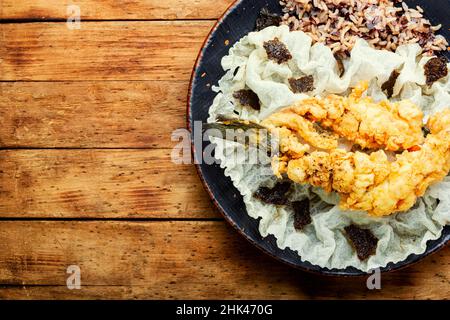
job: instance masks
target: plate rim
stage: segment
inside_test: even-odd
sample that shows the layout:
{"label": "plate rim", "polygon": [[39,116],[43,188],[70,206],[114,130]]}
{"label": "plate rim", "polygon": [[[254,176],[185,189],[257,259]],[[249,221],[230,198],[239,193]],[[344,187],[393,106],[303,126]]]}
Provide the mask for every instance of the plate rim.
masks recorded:
{"label": "plate rim", "polygon": [[[354,268],[358,271],[350,273],[344,269],[329,269],[315,265],[320,269],[316,270],[303,265],[293,263],[277,255],[270,252],[264,247],[259,244],[242,230],[232,218],[227,214],[225,210],[215,197],[209,185],[206,181],[199,163],[195,162],[197,151],[192,136],[191,110],[195,76],[203,58],[203,54],[218,28],[222,24],[224,19],[243,2],[247,0],[234,0],[215,22],[205,38],[198,52],[191,74],[188,88],[186,114],[186,126],[189,133],[191,156],[191,160],[195,166],[198,175],[204,188],[207,192],[214,205],[229,224],[243,237],[255,247],[267,255],[275,260],[298,270],[321,276],[332,277],[346,277],[351,278],[360,277],[364,277],[371,274],[370,270],[367,272]],[[421,254],[410,254],[403,260],[395,263],[387,269],[387,266],[380,268],[380,273],[389,273],[401,270],[412,266],[447,246],[450,242],[450,238],[430,250],[427,250]],[[443,231],[448,225],[443,227],[440,237],[434,240],[438,240],[444,236]],[[415,256],[409,261],[407,261],[411,255]],[[298,255],[299,259],[303,263],[300,255]],[[224,175],[225,178],[229,178]]]}

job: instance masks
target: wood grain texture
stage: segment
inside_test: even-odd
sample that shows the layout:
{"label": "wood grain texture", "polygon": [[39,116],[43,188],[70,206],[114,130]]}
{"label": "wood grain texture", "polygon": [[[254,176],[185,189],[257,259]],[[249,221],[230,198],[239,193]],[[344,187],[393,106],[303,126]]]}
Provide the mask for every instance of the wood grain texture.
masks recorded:
{"label": "wood grain texture", "polygon": [[106,20],[141,19],[217,19],[234,0],[198,0],[194,1],[178,0],[129,0],[125,1],[111,0],[79,0],[75,2],[66,0],[24,0],[20,1],[12,0],[2,0],[2,9],[0,19],[35,19],[39,20],[54,19],[67,19],[72,12],[68,6],[75,4],[79,6],[82,20],[87,19]]}
{"label": "wood grain texture", "polygon": [[171,163],[171,151],[158,149],[154,150],[49,150],[0,150],[0,217],[12,217],[109,218],[137,217],[144,218],[215,218],[219,217],[202,186],[193,165],[183,165]]}
{"label": "wood grain texture", "polygon": [[[409,268],[382,276],[382,291],[368,291],[364,278],[351,279],[320,277],[290,268],[266,256],[247,242],[220,217],[202,186],[193,165],[174,165],[170,160],[172,130],[185,126],[185,104],[191,70],[199,50],[214,21],[233,0],[141,0],[80,0],[75,2],[81,9],[81,29],[70,30],[65,22],[69,14],[66,0],[0,0],[0,19],[10,20],[0,25],[0,81],[13,81],[0,83],[0,148],[64,148],[36,150],[0,150],[0,299],[69,299],[123,299],[127,298],[178,299],[279,299],[296,298],[409,299],[416,298],[441,299],[450,297],[450,251],[449,247]],[[82,273],[82,290],[68,290],[66,286],[66,268],[73,264],[80,265]],[[24,23],[28,20],[57,20],[61,22]],[[85,21],[86,20],[157,20],[153,21]],[[192,21],[159,21],[165,19],[188,19]],[[163,220],[132,221],[136,218]],[[147,150],[115,148],[151,148]],[[101,150],[89,148],[114,148]],[[75,150],[65,148],[88,148]]]}
{"label": "wood grain texture", "polygon": [[187,82],[157,81],[107,81],[101,82],[0,82],[0,118],[2,122],[0,129],[0,147],[41,147],[50,148],[54,147],[75,148],[172,148],[176,142],[171,142],[171,135],[174,130],[186,127],[186,99],[188,87]]}
{"label": "wood grain texture", "polygon": [[[158,299],[169,298],[200,299],[267,298],[271,299],[292,298],[376,298],[393,299],[428,298],[433,299],[448,298],[450,291],[450,252],[448,248],[407,269],[382,276],[382,290],[367,290],[365,278],[342,278],[322,277],[304,273],[286,266],[273,260],[251,246],[222,221],[212,222],[188,222],[184,221],[170,222],[50,222],[34,221],[30,222],[4,221],[0,225],[0,286],[0,298],[143,298]],[[81,290],[70,290],[66,288],[67,267],[74,264],[81,268]]]}
{"label": "wood grain texture", "polygon": [[65,22],[47,23],[23,23],[19,24],[9,23],[0,25],[0,60],[0,80],[166,80],[189,80],[195,59],[206,36],[213,25],[214,21],[176,21],[130,22],[117,21],[115,22],[81,22],[81,29],[68,29]]}

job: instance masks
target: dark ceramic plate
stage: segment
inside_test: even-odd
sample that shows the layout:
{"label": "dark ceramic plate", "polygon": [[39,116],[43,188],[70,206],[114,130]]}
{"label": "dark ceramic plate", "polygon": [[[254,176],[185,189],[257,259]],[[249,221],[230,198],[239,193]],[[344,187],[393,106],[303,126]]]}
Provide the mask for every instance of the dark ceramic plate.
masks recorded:
{"label": "dark ceramic plate", "polygon": [[[221,67],[221,58],[227,54],[230,47],[241,38],[254,29],[256,18],[261,8],[267,6],[271,12],[281,12],[277,0],[245,0],[235,2],[219,20],[205,41],[194,68],[191,81],[188,103],[188,128],[194,134],[194,121],[205,122],[208,116],[208,110],[216,94],[210,89],[223,76],[224,72]],[[292,266],[308,271],[329,275],[353,276],[366,274],[361,271],[351,267],[344,269],[331,269],[322,268],[301,260],[297,253],[289,249],[283,250],[277,247],[275,239],[272,235],[264,238],[259,234],[258,227],[259,221],[248,216],[241,196],[228,178],[224,176],[223,170],[217,164],[209,165],[204,163],[197,165],[198,172],[206,189],[218,208],[229,222],[254,245],[273,257]],[[421,5],[425,11],[425,15],[434,24],[443,24],[442,33],[446,38],[450,39],[449,25],[450,7],[448,0],[406,0],[409,5]],[[396,270],[416,262],[443,247],[450,241],[450,227],[446,226],[440,239],[429,241],[426,252],[420,255],[411,255],[405,260],[396,264],[390,263],[380,271],[388,271]],[[195,161],[199,162],[204,149],[209,142],[205,142],[200,146],[192,146]]]}

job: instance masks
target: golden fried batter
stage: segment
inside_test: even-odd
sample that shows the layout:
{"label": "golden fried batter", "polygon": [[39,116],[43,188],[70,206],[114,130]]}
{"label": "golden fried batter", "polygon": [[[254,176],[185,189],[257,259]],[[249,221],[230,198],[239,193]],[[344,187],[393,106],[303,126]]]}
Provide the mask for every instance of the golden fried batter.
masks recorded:
{"label": "golden fried batter", "polygon": [[447,109],[429,118],[428,125],[431,133],[426,137],[423,144],[415,147],[413,151],[405,151],[397,156],[394,162],[389,161],[384,151],[380,150],[369,154],[361,152],[347,152],[341,149],[336,149],[329,152],[315,151],[300,158],[291,160],[285,157],[280,159],[280,165],[273,170],[280,174],[287,172],[288,177],[296,183],[309,183],[315,186],[319,186],[328,191],[334,190],[341,195],[341,207],[346,209],[367,211],[370,215],[381,216],[410,209],[419,197],[423,195],[428,187],[433,183],[442,180],[448,173],[450,169],[450,109]]}
{"label": "golden fried batter", "polygon": [[[299,102],[293,106],[284,109],[265,120],[263,124],[271,124],[275,126],[284,126],[297,131],[307,142],[312,144],[316,138],[314,134],[310,134],[312,126],[306,126],[307,119],[319,123],[321,127],[331,129],[339,135],[359,145],[363,148],[376,149],[383,148],[390,151],[405,150],[423,142],[422,127],[423,114],[419,108],[407,100],[392,103],[387,101],[376,103],[369,97],[362,98],[362,94],[367,88],[367,82],[361,82],[352,92],[348,98],[336,95],[331,95],[324,99],[316,98],[310,98]],[[333,144],[329,144],[326,149],[331,149]],[[324,144],[319,138],[319,144]]]}
{"label": "golden fried batter", "polygon": [[433,116],[428,123],[431,133],[426,137],[425,142],[418,151],[412,152],[405,151],[397,157],[396,161],[390,164],[389,169],[389,174],[382,182],[372,185],[360,194],[351,193],[342,197],[341,206],[344,208],[368,211],[370,213],[378,216],[387,215],[391,213],[405,211],[411,208],[417,200],[417,197],[423,196],[427,188],[433,183],[442,180],[448,173],[450,169],[450,108]]}
{"label": "golden fried batter", "polygon": [[339,136],[336,134],[322,130],[312,122],[297,114],[285,112],[278,112],[263,120],[261,124],[271,130],[278,127],[283,127],[295,131],[301,138],[314,147],[327,150],[336,148],[338,145],[338,140]]}
{"label": "golden fried batter", "polygon": [[[408,210],[432,183],[442,180],[450,171],[450,108],[431,116],[427,125],[430,132],[425,139],[422,130],[423,115],[419,108],[408,101],[375,103],[370,97],[363,98],[362,94],[367,88],[367,82],[362,82],[352,92],[349,97],[331,95],[326,98],[309,98],[270,116],[261,122],[260,127],[269,129],[271,135],[278,137],[279,153],[272,158],[272,169],[274,174],[280,178],[285,175],[294,182],[305,183],[320,187],[328,192],[335,191],[341,195],[340,206],[344,209],[367,211],[370,215],[381,216]],[[340,148],[338,144],[340,137],[365,149],[379,149],[372,152],[350,151]],[[388,156],[385,151],[404,151],[399,154]]]}

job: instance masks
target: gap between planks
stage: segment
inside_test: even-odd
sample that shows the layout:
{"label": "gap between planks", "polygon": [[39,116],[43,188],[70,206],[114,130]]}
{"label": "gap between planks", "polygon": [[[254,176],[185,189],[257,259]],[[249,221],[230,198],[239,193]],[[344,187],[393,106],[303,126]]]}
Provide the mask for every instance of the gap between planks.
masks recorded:
{"label": "gap between planks", "polygon": [[[214,18],[203,18],[181,19],[148,19],[142,18],[144,19],[82,19],[81,22],[191,22],[200,21],[215,22],[218,20]],[[0,19],[0,24],[12,24],[35,23],[67,23],[67,19],[60,18],[56,19],[51,18],[37,19]]]}
{"label": "gap between planks", "polygon": [[0,217],[0,222],[4,221],[41,221],[43,222],[48,221],[70,222],[70,221],[85,222],[111,222],[115,221],[122,222],[161,222],[222,222],[226,220],[220,217],[214,218],[215,217],[205,218],[200,217],[198,218],[162,218],[154,217],[142,218],[144,217],[136,218],[117,218],[107,217],[103,218],[99,217],[85,218],[81,217],[79,218],[49,217],[40,218],[26,217],[15,217],[17,218]]}

